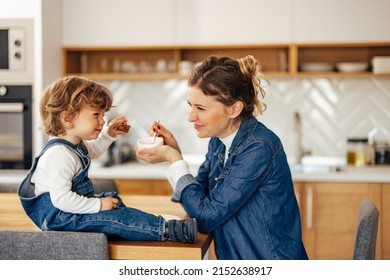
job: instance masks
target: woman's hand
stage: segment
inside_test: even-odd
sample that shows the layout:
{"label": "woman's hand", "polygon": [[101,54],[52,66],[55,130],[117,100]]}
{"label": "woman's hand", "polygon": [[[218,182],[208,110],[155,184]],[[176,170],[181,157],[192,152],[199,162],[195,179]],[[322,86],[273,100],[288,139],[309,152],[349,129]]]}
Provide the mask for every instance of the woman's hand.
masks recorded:
{"label": "woman's hand", "polygon": [[137,157],[138,158],[148,163],[152,163],[167,162],[172,163],[179,160],[182,160],[183,158],[180,152],[172,147],[167,145],[162,145],[164,146],[160,146],[152,148],[146,148],[136,149],[136,153]]}
{"label": "woman's hand", "polygon": [[115,198],[110,196],[105,197],[101,198],[100,199],[101,203],[100,207],[100,211],[104,211],[109,210],[116,209],[118,205],[119,200]]}
{"label": "woman's hand", "polygon": [[[126,117],[122,116],[123,117],[118,117],[111,120],[108,126],[108,133],[111,137],[115,137],[118,135],[124,134],[127,133],[129,128],[131,127],[127,125],[127,121]],[[126,125],[128,129],[126,130]]]}
{"label": "woman's hand", "polygon": [[180,153],[181,153],[178,143],[172,133],[164,126],[160,123],[158,123],[155,121],[153,121],[150,128],[149,129],[149,133],[151,136],[156,132],[158,137],[162,137],[164,141],[164,144],[169,146],[171,147]]}

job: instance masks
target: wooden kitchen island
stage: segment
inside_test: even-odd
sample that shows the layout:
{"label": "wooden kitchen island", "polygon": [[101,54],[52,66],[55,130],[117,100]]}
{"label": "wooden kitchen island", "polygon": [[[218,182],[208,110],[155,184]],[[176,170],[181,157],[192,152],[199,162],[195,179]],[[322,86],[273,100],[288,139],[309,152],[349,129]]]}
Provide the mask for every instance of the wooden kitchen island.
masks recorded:
{"label": "wooden kitchen island", "polygon": [[[139,260],[196,260],[204,259],[208,257],[208,252],[212,239],[210,235],[202,234],[198,234],[198,241],[194,244],[174,242],[166,241],[167,242],[149,241],[108,241],[109,259],[126,260],[130,259]],[[40,231],[24,212],[18,197],[16,193],[0,193],[0,230],[24,230],[29,231],[33,230]],[[184,219],[186,214],[181,205],[174,203],[170,201],[170,196],[160,196],[156,195],[152,196],[144,195],[126,195],[121,197],[123,201],[127,206],[139,209],[154,214],[161,214],[174,215]]]}

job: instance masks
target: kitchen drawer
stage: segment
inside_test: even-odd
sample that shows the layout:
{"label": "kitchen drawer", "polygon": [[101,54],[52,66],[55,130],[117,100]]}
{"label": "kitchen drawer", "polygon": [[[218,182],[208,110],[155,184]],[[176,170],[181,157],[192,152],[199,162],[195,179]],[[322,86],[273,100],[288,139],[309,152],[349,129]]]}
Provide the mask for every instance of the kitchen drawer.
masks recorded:
{"label": "kitchen drawer", "polygon": [[172,195],[172,188],[167,180],[143,180],[133,179],[135,180],[129,179],[115,179],[115,181],[119,195],[126,195],[130,194],[135,195]]}

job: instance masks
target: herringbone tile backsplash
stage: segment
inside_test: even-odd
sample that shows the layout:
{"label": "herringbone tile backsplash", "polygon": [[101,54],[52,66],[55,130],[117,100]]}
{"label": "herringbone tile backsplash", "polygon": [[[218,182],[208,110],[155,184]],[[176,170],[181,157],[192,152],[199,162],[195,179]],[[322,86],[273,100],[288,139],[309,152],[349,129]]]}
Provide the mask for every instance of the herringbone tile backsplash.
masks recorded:
{"label": "herringbone tile backsplash", "polygon": [[[375,140],[385,140],[390,141],[390,78],[383,78],[303,79],[270,79],[270,85],[266,88],[267,94],[265,101],[268,109],[258,118],[281,138],[288,156],[290,160],[294,160],[296,155],[297,134],[295,129],[294,118],[295,111],[301,115],[302,143],[304,148],[311,151],[311,155],[344,157],[347,138],[373,136]],[[119,141],[127,141],[134,147],[137,138],[147,134],[147,130],[153,120],[158,119],[173,132],[180,144],[183,154],[204,154],[207,148],[208,139],[198,139],[191,124],[187,120],[188,107],[187,102],[187,86],[185,80],[165,80],[163,81],[114,81],[107,84],[114,94],[114,108],[107,114],[109,118],[120,115],[125,115],[132,126],[131,132]]]}

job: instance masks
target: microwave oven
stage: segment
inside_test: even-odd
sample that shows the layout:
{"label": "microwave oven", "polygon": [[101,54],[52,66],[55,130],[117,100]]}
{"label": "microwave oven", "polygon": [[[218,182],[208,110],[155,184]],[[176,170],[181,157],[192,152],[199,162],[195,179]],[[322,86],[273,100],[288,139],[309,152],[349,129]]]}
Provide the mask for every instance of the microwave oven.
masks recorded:
{"label": "microwave oven", "polygon": [[0,69],[19,70],[23,70],[25,67],[26,59],[25,42],[26,44],[25,35],[25,30],[20,27],[14,27],[16,28],[0,29]]}
{"label": "microwave oven", "polygon": [[0,19],[0,81],[4,83],[32,84],[33,80],[33,63],[34,59],[33,50],[33,19]]}

